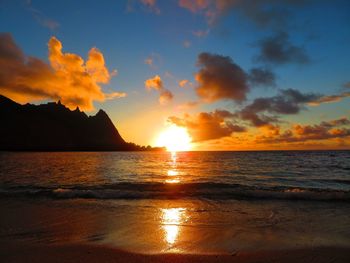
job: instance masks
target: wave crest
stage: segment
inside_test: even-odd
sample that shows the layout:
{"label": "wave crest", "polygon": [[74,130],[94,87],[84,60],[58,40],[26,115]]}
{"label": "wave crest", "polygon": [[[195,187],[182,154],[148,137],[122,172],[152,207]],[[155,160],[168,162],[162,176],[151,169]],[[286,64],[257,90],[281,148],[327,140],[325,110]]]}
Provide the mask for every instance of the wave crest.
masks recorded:
{"label": "wave crest", "polygon": [[28,198],[40,197],[58,199],[72,199],[77,198],[100,199],[181,199],[186,198],[222,200],[237,199],[268,199],[324,201],[339,201],[350,202],[350,191],[311,188],[273,187],[268,188],[256,187],[234,184],[206,183],[173,184],[151,183],[122,183],[118,184],[84,187],[77,186],[73,187],[68,187],[50,188],[29,186],[0,188],[0,197],[30,197]]}

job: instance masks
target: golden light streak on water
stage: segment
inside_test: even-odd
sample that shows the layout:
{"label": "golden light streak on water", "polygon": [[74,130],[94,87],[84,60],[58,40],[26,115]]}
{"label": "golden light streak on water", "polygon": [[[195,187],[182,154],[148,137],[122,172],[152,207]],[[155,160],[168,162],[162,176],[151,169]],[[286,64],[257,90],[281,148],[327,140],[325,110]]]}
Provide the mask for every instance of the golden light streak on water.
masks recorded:
{"label": "golden light streak on water", "polygon": [[184,222],[186,215],[186,209],[184,208],[165,208],[167,209],[162,209],[162,219],[161,217],[164,233],[164,238],[168,245],[174,245],[177,240],[180,233],[180,225]]}

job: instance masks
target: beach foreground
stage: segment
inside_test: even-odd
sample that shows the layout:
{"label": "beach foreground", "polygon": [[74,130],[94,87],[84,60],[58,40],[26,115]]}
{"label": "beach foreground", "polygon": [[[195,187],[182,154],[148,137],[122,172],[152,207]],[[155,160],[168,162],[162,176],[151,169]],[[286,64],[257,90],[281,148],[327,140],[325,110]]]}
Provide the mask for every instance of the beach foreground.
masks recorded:
{"label": "beach foreground", "polygon": [[0,255],[2,262],[11,263],[17,263],[24,262],[28,263],[41,262],[49,262],[53,263],[58,262],[62,263],[75,262],[84,262],[88,263],[103,262],[126,262],[130,263],[137,262],[194,262],[242,262],[246,263],[261,262],[314,262],[323,263],[350,262],[350,249],[337,247],[325,247],[305,249],[270,251],[242,252],[237,252],[232,254],[210,255],[170,254],[155,254],[151,255],[145,254],[138,254],[120,250],[107,246],[75,244],[55,245],[21,245],[17,244],[1,244]]}
{"label": "beach foreground", "polygon": [[[288,262],[350,262],[350,216],[349,152],[225,153],[188,152],[175,154],[166,153],[13,153],[0,155],[0,262]],[[287,169],[286,163],[295,170]]]}

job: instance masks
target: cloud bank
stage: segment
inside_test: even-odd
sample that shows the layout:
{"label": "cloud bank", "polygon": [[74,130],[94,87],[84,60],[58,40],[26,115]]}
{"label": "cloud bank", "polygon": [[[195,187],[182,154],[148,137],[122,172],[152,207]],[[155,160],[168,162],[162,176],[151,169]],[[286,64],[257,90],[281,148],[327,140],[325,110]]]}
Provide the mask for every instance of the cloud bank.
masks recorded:
{"label": "cloud bank", "polygon": [[317,94],[311,93],[301,93],[300,91],[293,89],[288,89],[284,90],[279,90],[279,93],[277,95],[270,97],[262,97],[254,99],[253,102],[247,105],[241,110],[237,112],[237,116],[243,120],[249,121],[252,125],[258,127],[262,126],[267,125],[273,122],[278,122],[278,117],[275,115],[286,114],[296,114],[305,108],[305,104],[313,102],[319,100],[322,96]]}
{"label": "cloud bank", "polygon": [[257,142],[262,143],[294,143],[310,141],[319,140],[335,139],[339,139],[343,138],[350,137],[350,128],[346,126],[350,126],[350,120],[344,117],[339,119],[328,121],[324,121],[318,124],[310,125],[306,125],[296,124],[290,129],[285,130],[283,133],[276,133],[276,136],[257,136]]}

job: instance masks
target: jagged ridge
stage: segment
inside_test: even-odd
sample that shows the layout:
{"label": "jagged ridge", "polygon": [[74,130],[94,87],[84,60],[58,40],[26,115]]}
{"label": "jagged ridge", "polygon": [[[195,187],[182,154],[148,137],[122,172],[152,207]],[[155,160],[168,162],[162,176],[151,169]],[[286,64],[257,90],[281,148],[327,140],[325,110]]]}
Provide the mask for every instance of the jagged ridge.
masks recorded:
{"label": "jagged ridge", "polygon": [[138,146],[132,143],[126,143],[106,113],[102,109],[94,116],[88,116],[78,108],[72,111],[60,103],[51,102],[46,104],[38,105],[27,104],[23,105],[17,103],[1,95],[0,96],[0,150],[43,151],[99,151],[122,150],[134,150],[151,149]]}

